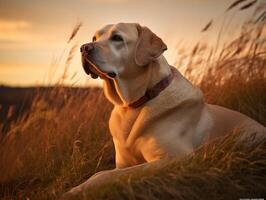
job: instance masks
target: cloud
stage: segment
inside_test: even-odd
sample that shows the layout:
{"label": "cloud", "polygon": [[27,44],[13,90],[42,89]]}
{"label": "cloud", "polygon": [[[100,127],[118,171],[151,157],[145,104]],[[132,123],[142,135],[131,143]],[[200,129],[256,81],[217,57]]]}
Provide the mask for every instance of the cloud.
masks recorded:
{"label": "cloud", "polygon": [[23,20],[8,20],[0,19],[0,31],[12,31],[24,29],[28,28],[32,25],[28,22]]}
{"label": "cloud", "polygon": [[24,41],[29,39],[30,38],[28,33],[27,32],[30,27],[31,27],[31,23],[27,21],[23,20],[12,20],[0,19],[0,40],[3,41]]}
{"label": "cloud", "polygon": [[[98,3],[102,4],[100,3],[108,3],[106,4],[114,3],[125,3],[130,1],[128,0],[96,0],[93,2],[97,4]],[[91,1],[85,0],[81,0],[84,2],[89,2]]]}

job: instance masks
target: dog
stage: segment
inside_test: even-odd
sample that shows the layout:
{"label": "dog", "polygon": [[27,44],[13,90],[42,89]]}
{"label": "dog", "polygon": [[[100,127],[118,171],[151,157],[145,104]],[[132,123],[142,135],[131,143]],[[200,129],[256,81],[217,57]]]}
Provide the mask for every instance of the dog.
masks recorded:
{"label": "dog", "polygon": [[[153,164],[164,158],[173,157],[182,157],[192,152],[203,143],[215,138],[220,137],[237,128],[243,129],[247,134],[254,131],[261,133],[265,131],[265,127],[252,119],[238,112],[215,105],[206,104],[203,99],[202,92],[181,75],[176,69],[168,64],[162,53],[168,48],[161,39],[148,28],[135,23],[120,23],[108,25],[96,32],[91,42],[81,46],[82,62],[85,72],[93,78],[100,78],[104,80],[104,93],[107,98],[114,106],[109,122],[109,126],[115,147],[115,153],[116,169],[96,175],[81,185],[71,190],[68,194],[73,195],[80,192],[85,188],[102,183],[108,177],[112,177],[133,170],[137,167],[146,167],[148,162]],[[256,134],[257,139],[265,136],[262,134]]]}

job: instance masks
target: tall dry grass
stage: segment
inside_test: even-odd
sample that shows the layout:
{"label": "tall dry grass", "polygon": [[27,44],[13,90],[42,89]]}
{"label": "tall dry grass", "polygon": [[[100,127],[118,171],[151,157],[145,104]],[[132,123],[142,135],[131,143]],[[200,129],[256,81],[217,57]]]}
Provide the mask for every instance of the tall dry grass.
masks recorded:
{"label": "tall dry grass", "polygon": [[82,24],[77,24],[68,40],[67,45],[59,57],[53,63],[50,75],[50,81],[54,78],[56,72],[63,62],[62,58],[66,57],[62,74],[56,85],[48,90],[39,89],[33,101],[28,115],[12,125],[6,137],[1,141],[0,150],[0,181],[1,185],[0,190],[0,197],[5,199],[22,198],[54,199],[61,191],[65,190],[74,184],[78,183],[86,177],[88,178],[97,171],[114,167],[114,151],[107,125],[107,123],[112,106],[103,96],[103,91],[99,88],[77,88],[74,90],[63,86],[64,81],[69,75],[68,70],[75,52],[77,45],[73,40]]}
{"label": "tall dry grass", "polygon": [[[93,200],[106,199],[110,200],[131,199],[145,200],[150,199],[154,199],[203,200],[207,199],[222,200],[251,199],[263,199],[266,194],[266,158],[265,154],[266,148],[266,138],[258,143],[254,143],[252,136],[244,140],[241,144],[236,142],[241,134],[237,130],[224,138],[213,141],[202,146],[194,152],[181,160],[175,158],[162,160],[158,163],[134,170],[129,173],[124,173],[117,176],[111,176],[102,184],[86,190],[70,199],[77,200],[86,199]],[[252,145],[246,146],[247,142]]]}
{"label": "tall dry grass", "polygon": [[[200,41],[194,46],[185,52],[183,47],[179,47],[180,51],[183,55],[176,62],[176,66],[182,66],[183,72],[186,77],[200,88],[203,92],[205,99],[208,103],[221,105],[241,112],[255,119],[266,126],[266,109],[265,105],[266,101],[265,91],[266,85],[266,29],[265,25],[266,17],[266,2],[264,1],[252,1],[244,1],[240,0],[233,3],[229,6],[226,12],[236,9],[242,11],[257,5],[251,19],[244,23],[240,32],[235,38],[222,42],[222,35],[230,34],[232,29],[234,29],[234,24],[230,24],[230,20],[227,28],[225,24],[223,24],[218,34],[216,43],[210,44]],[[213,19],[201,30],[204,32],[208,31],[215,23]],[[181,63],[187,63],[184,65]]]}
{"label": "tall dry grass", "polygon": [[[68,40],[68,45],[72,45],[65,62],[65,69],[62,77],[54,89],[46,92],[40,92],[34,100],[28,117],[13,124],[6,138],[1,142],[0,151],[0,199],[55,199],[64,192],[85,180],[96,172],[105,169],[110,169],[114,167],[114,148],[109,134],[107,122],[112,107],[103,96],[102,90],[97,88],[79,89],[74,93],[70,93],[67,88],[62,87],[63,80],[68,76],[68,71],[76,44],[72,42],[81,26],[77,25]],[[254,15],[243,27],[242,31],[238,37],[224,43],[218,42],[213,46],[200,41],[193,48],[180,51],[181,57],[176,63],[177,67],[185,63],[184,75],[190,80],[201,88],[207,102],[222,105],[244,113],[266,125],[266,89],[265,68],[266,64],[265,39],[265,2],[240,0],[229,6],[226,12],[231,12],[235,10],[244,10],[256,7]],[[208,161],[200,159],[202,154],[191,157],[183,164],[171,163],[161,170],[145,172],[146,178],[142,178],[144,174],[137,175],[118,186],[101,188],[93,192],[94,199],[100,199],[106,197],[110,199],[126,199],[129,193],[130,198],[151,199],[163,199],[177,197],[188,199],[197,199],[194,195],[198,194],[203,196],[212,190],[218,192],[222,198],[227,194],[222,192],[228,182],[233,177],[245,179],[244,173],[251,173],[247,167],[241,175],[231,168],[219,168],[220,172],[207,167]],[[232,148],[220,146],[222,150],[217,153],[204,158],[214,158],[210,162],[215,164],[215,155],[224,156],[231,159],[223,158],[221,164],[239,162],[239,165],[227,165],[235,167],[247,166],[241,155],[248,155],[247,151],[229,151],[233,154],[221,154]],[[258,172],[265,171],[265,156],[266,148],[263,144],[258,154],[253,154],[263,160]],[[215,25],[215,20],[211,20],[201,31],[206,32]],[[191,184],[195,186],[188,190],[177,190],[183,183],[183,188]],[[234,191],[245,189],[245,185],[235,184]],[[195,175],[188,177],[186,173],[180,172],[177,179],[178,172],[183,165],[182,169]],[[53,62],[53,66],[59,66],[63,57]],[[208,192],[201,184],[208,185]],[[188,164],[193,160],[193,168]],[[253,176],[245,176],[252,181]],[[229,178],[220,178],[229,174]],[[101,190],[105,196],[101,196],[99,190]],[[217,180],[210,183],[206,180]],[[256,151],[252,148],[249,152]],[[247,179],[245,183],[251,183]],[[222,32],[218,35],[226,34]]]}

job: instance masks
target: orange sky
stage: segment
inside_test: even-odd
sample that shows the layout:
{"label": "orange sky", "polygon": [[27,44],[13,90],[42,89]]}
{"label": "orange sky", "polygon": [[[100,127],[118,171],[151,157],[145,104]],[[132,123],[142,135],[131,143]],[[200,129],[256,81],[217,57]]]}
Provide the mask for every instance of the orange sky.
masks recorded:
{"label": "orange sky", "polygon": [[[225,13],[225,9],[233,2],[230,0],[221,0],[217,1],[211,0],[134,0],[57,0],[56,1],[48,0],[0,0],[0,84],[25,86],[38,84],[41,85],[51,83],[46,78],[51,70],[51,63],[54,58],[59,56],[65,47],[67,39],[74,25],[79,21],[83,22],[83,26],[78,35],[75,41],[78,45],[90,41],[95,30],[106,24],[121,22],[138,22],[143,25],[147,26],[158,35],[163,38],[169,49],[165,54],[170,64],[174,63],[174,58],[176,54],[175,47],[178,42],[183,41],[183,44],[193,44],[198,40],[204,38],[206,39],[215,38],[215,31],[207,35],[200,32],[200,31],[210,19],[215,19],[218,24],[224,19]],[[75,82],[79,85],[100,83],[87,78],[83,71],[80,62],[80,57],[78,49],[69,70],[71,74],[77,71],[77,76],[72,80],[67,81],[68,84]],[[235,25],[240,26],[241,22],[251,13],[243,12],[235,17]],[[58,73],[54,79],[58,79]],[[62,65],[58,71],[62,70]]]}

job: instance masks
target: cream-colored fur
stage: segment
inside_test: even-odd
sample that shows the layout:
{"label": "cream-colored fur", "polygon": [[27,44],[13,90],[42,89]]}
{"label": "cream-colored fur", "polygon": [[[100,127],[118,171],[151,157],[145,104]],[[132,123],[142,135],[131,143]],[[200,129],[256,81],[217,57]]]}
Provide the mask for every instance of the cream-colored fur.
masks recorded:
{"label": "cream-colored fur", "polygon": [[[160,159],[174,156],[181,157],[186,155],[191,152],[205,141],[223,135],[236,128],[241,128],[247,132],[254,131],[263,132],[266,128],[255,121],[240,113],[218,106],[204,103],[201,91],[187,80],[176,70],[175,77],[168,87],[164,90],[155,98],[149,101],[140,107],[135,109],[128,107],[128,105],[143,96],[147,89],[151,88],[158,82],[171,73],[171,68],[162,54],[167,47],[157,36],[148,29],[137,24],[127,24],[121,23],[114,25],[108,25],[96,33],[94,62],[97,69],[104,73],[114,72],[116,77],[101,76],[104,80],[104,92],[109,101],[115,105],[110,118],[109,125],[115,146],[116,155],[116,165],[117,169],[101,173],[93,177],[81,185],[71,190],[66,196],[73,195],[102,182],[108,178],[142,167],[146,167],[150,164],[142,164],[160,160]],[[124,37],[122,42],[110,40],[114,32]]]}

